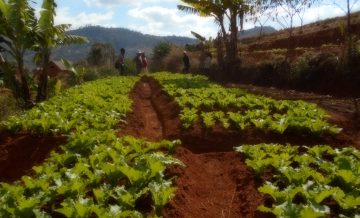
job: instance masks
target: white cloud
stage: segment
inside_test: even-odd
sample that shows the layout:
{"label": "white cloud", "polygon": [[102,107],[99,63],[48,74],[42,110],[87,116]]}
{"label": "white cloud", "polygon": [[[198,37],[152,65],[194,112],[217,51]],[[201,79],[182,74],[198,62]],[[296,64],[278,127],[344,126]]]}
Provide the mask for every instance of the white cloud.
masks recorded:
{"label": "white cloud", "polygon": [[69,8],[64,7],[66,8],[60,8],[57,10],[57,14],[55,18],[55,23],[58,24],[72,24],[72,28],[76,28],[87,25],[91,24],[92,25],[99,25],[109,27],[117,26],[116,25],[112,23],[112,18],[113,20],[114,13],[111,11],[104,13],[88,13],[82,12],[74,16],[69,14]]}
{"label": "white cloud", "polygon": [[143,7],[146,5],[154,5],[154,4],[158,5],[162,5],[166,4],[171,3],[174,5],[175,5],[181,1],[177,0],[142,0],[140,1],[134,0],[90,0],[83,0],[86,5],[90,7],[91,6],[102,7],[121,6],[139,7]]}
{"label": "white cloud", "polygon": [[127,5],[131,4],[132,1],[124,0],[83,0],[86,5],[89,6],[95,6],[99,7],[106,6],[123,5]]}
{"label": "white cloud", "polygon": [[145,33],[157,35],[174,35],[191,36],[190,31],[194,31],[199,33],[205,36],[213,36],[216,34],[217,28],[213,21],[213,19],[200,17],[196,15],[184,14],[176,9],[171,9],[158,6],[152,6],[154,7],[138,8],[131,9],[128,13],[130,17],[141,20],[143,24],[130,24],[129,27],[138,31]]}

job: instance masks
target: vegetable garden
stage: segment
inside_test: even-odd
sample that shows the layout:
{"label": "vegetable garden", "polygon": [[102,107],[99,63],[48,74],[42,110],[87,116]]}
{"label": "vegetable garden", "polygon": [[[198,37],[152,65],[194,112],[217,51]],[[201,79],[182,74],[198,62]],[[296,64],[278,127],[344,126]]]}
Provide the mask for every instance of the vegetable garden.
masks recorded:
{"label": "vegetable garden", "polygon": [[[227,88],[211,82],[204,76],[161,72],[141,77],[114,77],[91,82],[68,90],[19,116],[11,117],[1,125],[9,140],[21,134],[35,135],[39,138],[52,137],[64,137],[66,141],[59,147],[49,144],[43,146],[53,146],[52,150],[41,163],[35,163],[31,171],[26,170],[13,181],[6,181],[0,172],[0,217],[225,217],[338,217],[360,217],[359,165],[360,153],[356,148],[349,147],[341,137],[341,127],[329,122],[330,116],[316,105],[301,101],[276,100],[251,94],[236,88]],[[148,131],[162,131],[161,139],[144,132]],[[155,115],[147,116],[144,107],[153,110]],[[0,153],[0,163],[5,163],[7,156]],[[247,145],[255,137],[257,143]],[[150,119],[157,119],[159,124],[152,123]],[[2,145],[9,142],[0,140]],[[10,150],[10,146],[1,147]]]}

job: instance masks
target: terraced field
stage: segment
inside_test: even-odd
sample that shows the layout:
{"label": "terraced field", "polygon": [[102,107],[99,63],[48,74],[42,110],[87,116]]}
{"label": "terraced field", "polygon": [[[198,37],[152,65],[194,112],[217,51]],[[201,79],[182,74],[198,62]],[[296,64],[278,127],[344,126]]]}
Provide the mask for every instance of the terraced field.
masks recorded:
{"label": "terraced field", "polygon": [[2,124],[0,149],[0,217],[227,217],[356,217],[360,215],[359,151],[354,146],[359,146],[343,133],[341,123],[332,122],[327,112],[314,104],[301,101],[279,100],[252,94],[238,88],[227,88],[211,82],[204,76],[160,72],[139,77],[115,77],[92,82],[73,88],[19,116],[10,118]]}

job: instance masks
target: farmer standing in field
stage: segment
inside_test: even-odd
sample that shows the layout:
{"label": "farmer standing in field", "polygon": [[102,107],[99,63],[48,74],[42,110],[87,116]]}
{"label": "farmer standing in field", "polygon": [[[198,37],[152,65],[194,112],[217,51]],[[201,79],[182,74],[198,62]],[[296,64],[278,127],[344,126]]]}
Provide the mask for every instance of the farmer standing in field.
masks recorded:
{"label": "farmer standing in field", "polygon": [[142,55],[142,51],[138,51],[138,52],[135,57],[134,60],[136,66],[136,70],[137,74],[141,73],[142,67],[143,65],[141,55]]}
{"label": "farmer standing in field", "polygon": [[125,73],[125,50],[126,49],[122,48],[120,50],[119,62],[119,68],[118,68],[120,75],[124,75]]}
{"label": "farmer standing in field", "polygon": [[209,76],[210,76],[210,71],[212,58],[212,54],[210,52],[206,52],[206,56],[204,60],[203,73],[204,75]]}
{"label": "farmer standing in field", "polygon": [[142,52],[141,55],[140,59],[141,57],[142,67],[141,72],[145,73],[148,72],[147,65],[148,67],[148,62],[146,56],[144,52]]}
{"label": "farmer standing in field", "polygon": [[184,66],[183,71],[185,73],[189,73],[190,65],[190,61],[186,51],[184,51],[183,54],[183,62]]}

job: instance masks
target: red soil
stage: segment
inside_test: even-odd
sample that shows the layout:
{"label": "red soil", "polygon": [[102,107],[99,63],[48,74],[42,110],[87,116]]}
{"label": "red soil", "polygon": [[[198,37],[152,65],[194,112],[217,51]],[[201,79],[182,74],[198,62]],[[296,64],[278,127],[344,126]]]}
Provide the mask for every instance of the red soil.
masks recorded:
{"label": "red soil", "polygon": [[[339,26],[332,27],[327,27],[323,29],[296,34],[293,35],[293,44],[291,45],[293,48],[300,47],[307,47],[311,48],[318,47],[325,44],[335,44],[339,45],[344,42],[344,34]],[[289,48],[289,37],[286,33],[276,38],[278,35],[275,34],[265,37],[259,42],[253,43],[248,45],[248,50],[251,51],[260,49],[261,50],[273,49],[282,48]],[[358,35],[360,28],[360,23],[352,24],[352,32],[357,35]]]}
{"label": "red soil", "polygon": [[172,172],[179,177],[176,181],[177,192],[176,196],[169,204],[164,213],[164,217],[185,217],[187,218],[200,217],[266,217],[265,214],[261,214],[255,210],[263,201],[263,197],[257,190],[257,186],[254,174],[245,164],[240,155],[233,152],[216,152],[196,154],[185,148],[180,147],[175,151],[175,156],[183,161],[187,168],[178,168]]}
{"label": "red soil", "polygon": [[30,135],[22,134],[13,135],[5,133],[0,133],[0,182],[12,182],[19,179],[24,175],[30,174],[33,166],[40,164],[46,159],[51,151],[55,149],[60,145],[66,143],[66,137],[34,136]]}
{"label": "red soil", "polygon": [[133,102],[132,112],[128,114],[127,118],[126,123],[120,125],[120,129],[123,129],[118,133],[119,137],[126,135],[131,135],[136,137],[145,138],[149,140],[156,141],[162,139],[163,135],[163,129],[157,114],[154,109],[152,103],[151,99],[152,95],[152,91],[149,84],[143,80],[141,80],[136,84],[134,88],[130,94],[130,98],[134,101]]}

